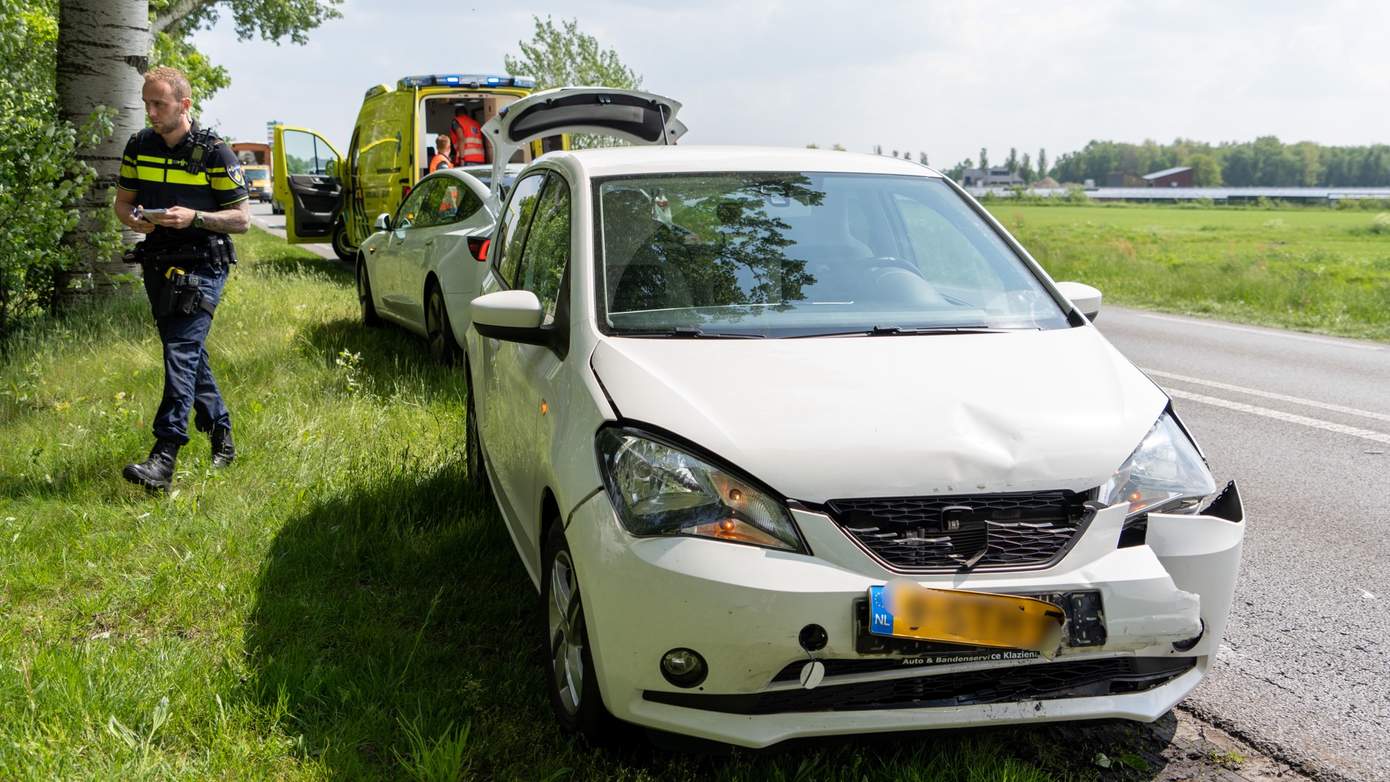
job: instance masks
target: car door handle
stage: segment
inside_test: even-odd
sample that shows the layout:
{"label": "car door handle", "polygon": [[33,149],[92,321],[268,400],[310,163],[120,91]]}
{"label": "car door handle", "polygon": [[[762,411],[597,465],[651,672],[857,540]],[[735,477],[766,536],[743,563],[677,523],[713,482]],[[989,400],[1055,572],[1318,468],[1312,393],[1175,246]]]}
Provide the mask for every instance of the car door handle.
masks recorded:
{"label": "car door handle", "polygon": [[436,241],[432,238],[424,242],[424,247],[428,248],[433,246]]}

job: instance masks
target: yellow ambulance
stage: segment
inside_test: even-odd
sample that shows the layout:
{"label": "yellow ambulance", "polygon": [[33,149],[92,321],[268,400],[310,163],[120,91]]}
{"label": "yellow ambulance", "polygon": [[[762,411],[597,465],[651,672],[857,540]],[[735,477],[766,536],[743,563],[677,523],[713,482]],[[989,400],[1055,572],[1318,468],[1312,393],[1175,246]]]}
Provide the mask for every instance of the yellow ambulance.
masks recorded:
{"label": "yellow ambulance", "polygon": [[[373,232],[372,224],[377,214],[393,213],[428,167],[437,135],[449,134],[456,115],[466,114],[483,125],[504,107],[530,94],[535,86],[532,79],[503,75],[435,74],[403,77],[393,85],[379,84],[366,92],[345,156],[321,134],[309,128],[275,125],[272,152],[275,201],[282,205],[286,216],[286,234],[291,244],[331,241],[337,255],[346,261],[355,257],[359,245]],[[556,136],[537,141],[518,151],[511,161],[525,163],[551,149],[568,149],[568,137]],[[485,145],[486,162],[491,164],[492,147]]]}

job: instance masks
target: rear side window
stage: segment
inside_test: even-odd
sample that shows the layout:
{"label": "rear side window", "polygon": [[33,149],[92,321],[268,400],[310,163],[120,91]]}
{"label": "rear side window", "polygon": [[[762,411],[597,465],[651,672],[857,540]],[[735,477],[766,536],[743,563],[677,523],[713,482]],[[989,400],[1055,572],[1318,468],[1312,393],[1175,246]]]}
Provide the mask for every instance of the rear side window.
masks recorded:
{"label": "rear side window", "polygon": [[518,182],[504,212],[498,235],[499,248],[495,260],[495,267],[498,275],[505,284],[512,288],[515,284],[516,271],[521,258],[521,249],[524,244],[527,228],[536,209],[545,177],[544,172],[537,172]]}
{"label": "rear side window", "polygon": [[570,190],[564,180],[552,174],[538,204],[523,251],[518,279],[515,287],[534,292],[539,300],[545,313],[545,324],[553,322],[565,269],[570,258]]}

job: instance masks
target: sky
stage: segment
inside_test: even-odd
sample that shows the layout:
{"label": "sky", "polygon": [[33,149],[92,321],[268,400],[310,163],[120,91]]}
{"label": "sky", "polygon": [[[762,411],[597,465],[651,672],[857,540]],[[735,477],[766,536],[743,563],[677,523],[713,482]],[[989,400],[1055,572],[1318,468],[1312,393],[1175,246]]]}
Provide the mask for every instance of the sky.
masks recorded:
{"label": "sky", "polygon": [[365,90],[408,74],[451,72],[503,72],[503,58],[533,36],[533,15],[571,18],[644,78],[643,88],[683,102],[680,117],[690,130],[681,143],[845,146],[852,151],[925,152],[933,166],[947,168],[986,147],[992,164],[1045,147],[1051,161],[1093,139],[1170,142],[1179,137],[1212,142],[1250,140],[1262,135],[1340,146],[1390,142],[1390,60],[1384,40],[1390,25],[1390,2],[1183,1],[1171,2],[858,2],[711,0],[665,3],[651,0],[487,5],[479,0],[345,0],[340,18],[310,32],[306,46],[238,40],[228,20],[195,35],[197,48],[228,70],[233,82],[204,105],[203,119],[234,140],[263,140],[270,119],[315,129],[344,150]]}

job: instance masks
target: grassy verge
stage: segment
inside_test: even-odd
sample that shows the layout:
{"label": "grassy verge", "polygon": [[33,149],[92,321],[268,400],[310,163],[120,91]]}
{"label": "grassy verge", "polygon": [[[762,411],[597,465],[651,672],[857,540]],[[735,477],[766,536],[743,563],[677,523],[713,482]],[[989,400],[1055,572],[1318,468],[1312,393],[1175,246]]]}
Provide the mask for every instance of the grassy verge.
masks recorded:
{"label": "grassy verge", "polygon": [[1390,341],[1390,219],[1374,212],[1302,208],[1270,209],[1208,209],[1144,206],[1050,206],[995,203],[988,207],[1057,280],[1078,280],[1100,288],[1109,303],[1212,316],[1251,323]]}
{"label": "grassy verge", "polygon": [[0,779],[321,779],[325,778],[697,780],[1033,780],[1094,777],[1096,751],[1123,757],[1125,740],[1094,740],[1075,727],[1010,729],[797,743],[776,752],[712,758],[665,754],[640,745],[594,749],[558,734],[543,696],[537,601],[495,512],[465,489],[463,389],[458,374],[429,365],[423,343],[395,329],[368,331],[358,326],[350,272],[257,232],[239,241],[243,261],[229,283],[208,350],[229,403],[242,453],[230,471],[211,473],[206,439],[197,436],[180,457],[176,492],[154,498],[119,479],[120,465],[145,453],[161,380],[158,345],[142,301],[115,302],[23,336],[0,367]]}

